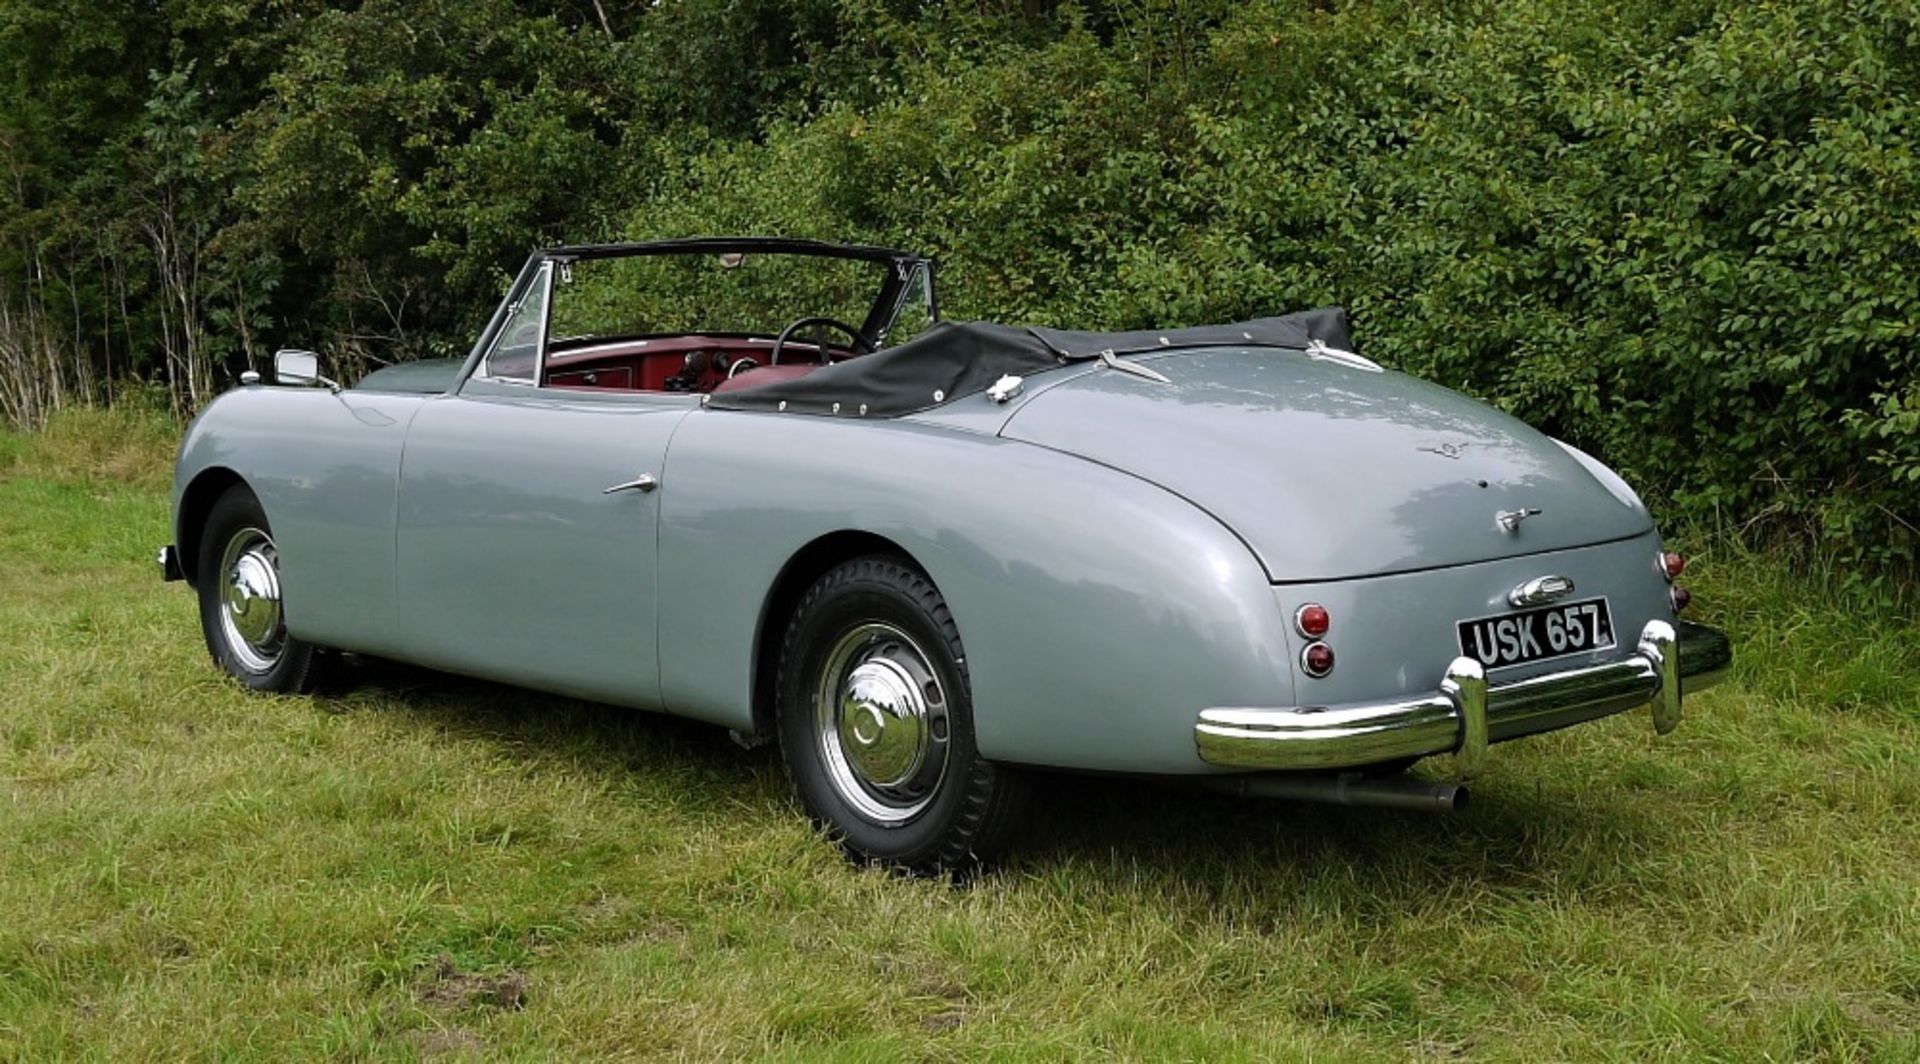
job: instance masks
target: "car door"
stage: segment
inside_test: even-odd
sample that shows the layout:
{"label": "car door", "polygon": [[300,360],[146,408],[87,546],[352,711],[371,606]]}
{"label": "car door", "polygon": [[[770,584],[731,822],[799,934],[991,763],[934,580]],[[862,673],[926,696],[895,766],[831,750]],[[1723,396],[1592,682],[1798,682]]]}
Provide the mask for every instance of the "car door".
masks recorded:
{"label": "car door", "polygon": [[437,667],[595,699],[652,708],[659,704],[655,600],[658,487],[666,482],[665,459],[673,430],[698,404],[692,395],[537,388],[516,349],[541,338],[521,324],[540,321],[543,278],[537,277],[519,306],[511,307],[494,349],[458,391],[425,404],[409,426],[399,479],[396,532],[396,592],[404,657]]}

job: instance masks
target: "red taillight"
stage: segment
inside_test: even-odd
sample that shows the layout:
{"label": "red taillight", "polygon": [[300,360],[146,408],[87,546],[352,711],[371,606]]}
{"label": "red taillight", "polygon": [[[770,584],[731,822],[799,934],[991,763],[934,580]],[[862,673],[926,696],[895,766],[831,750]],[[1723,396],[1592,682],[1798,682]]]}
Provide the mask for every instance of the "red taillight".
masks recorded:
{"label": "red taillight", "polygon": [[1690,593],[1686,588],[1676,586],[1670,589],[1670,598],[1674,612],[1678,613],[1685,610],[1690,603]]}
{"label": "red taillight", "polygon": [[1321,642],[1314,642],[1305,647],[1301,655],[1302,668],[1311,677],[1318,678],[1328,675],[1334,666],[1334,653],[1331,647]]}
{"label": "red taillight", "polygon": [[1660,569],[1667,580],[1671,581],[1681,575],[1685,568],[1685,559],[1679,554],[1672,552],[1664,552],[1660,558]]}
{"label": "red taillight", "polygon": [[1317,639],[1325,635],[1330,629],[1330,614],[1326,608],[1318,604],[1310,603],[1302,606],[1297,610],[1294,618],[1297,630],[1303,635],[1311,639]]}

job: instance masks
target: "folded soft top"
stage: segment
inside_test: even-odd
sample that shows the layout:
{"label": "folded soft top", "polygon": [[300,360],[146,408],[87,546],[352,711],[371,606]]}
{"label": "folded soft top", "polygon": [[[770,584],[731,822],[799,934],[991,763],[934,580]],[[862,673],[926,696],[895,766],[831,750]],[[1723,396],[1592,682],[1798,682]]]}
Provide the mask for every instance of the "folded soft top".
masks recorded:
{"label": "folded soft top", "polygon": [[1257,346],[1305,349],[1313,340],[1338,349],[1353,351],[1345,310],[1335,307],[1235,323],[1166,330],[1098,332],[971,322],[939,323],[908,343],[820,368],[805,375],[709,396],[708,404],[713,408],[893,418],[933,407],[984,391],[1005,374],[1023,376],[1073,361],[1171,348]]}

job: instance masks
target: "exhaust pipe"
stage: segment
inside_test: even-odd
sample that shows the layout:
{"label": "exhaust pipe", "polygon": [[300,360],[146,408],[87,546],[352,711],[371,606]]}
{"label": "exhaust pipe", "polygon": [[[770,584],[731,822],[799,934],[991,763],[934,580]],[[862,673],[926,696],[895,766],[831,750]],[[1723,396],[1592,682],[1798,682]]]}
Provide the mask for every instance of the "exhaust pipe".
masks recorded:
{"label": "exhaust pipe", "polygon": [[1207,782],[1215,788],[1246,797],[1264,797],[1345,805],[1407,809],[1430,812],[1455,812],[1466,808],[1469,796],[1467,788],[1461,785],[1429,782],[1406,776],[1370,778],[1357,773],[1330,774],[1244,775],[1219,778]]}

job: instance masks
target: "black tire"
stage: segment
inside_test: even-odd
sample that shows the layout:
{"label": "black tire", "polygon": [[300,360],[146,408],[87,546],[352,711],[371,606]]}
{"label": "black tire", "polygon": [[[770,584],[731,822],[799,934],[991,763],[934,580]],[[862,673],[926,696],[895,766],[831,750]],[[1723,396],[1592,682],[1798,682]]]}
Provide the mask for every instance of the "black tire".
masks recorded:
{"label": "black tire", "polygon": [[[777,683],[777,733],[790,779],[807,812],[853,860],[890,866],[916,874],[964,872],[998,851],[1013,830],[1029,790],[1020,772],[983,760],[975,749],[969,679],[958,630],[940,593],[923,573],[901,558],[876,554],[845,562],[823,575],[802,598],[789,621],[782,648]],[[918,681],[892,690],[903,695],[917,687],[925,724],[917,729],[906,716],[886,716],[899,731],[889,731],[869,702],[836,698],[822,711],[822,690],[847,691],[841,676],[914,677]],[[856,767],[864,759],[892,757],[900,749],[880,740],[923,735],[915,777],[895,787],[867,785],[871,775]],[[842,714],[847,705],[860,705],[868,716]],[[861,726],[870,724],[873,740],[862,738]],[[900,754],[888,767],[913,759]]]}
{"label": "black tire", "polygon": [[[196,569],[199,610],[203,634],[211,656],[220,667],[251,690],[293,694],[311,692],[320,680],[321,650],[286,634],[279,593],[277,553],[264,510],[251,490],[241,483],[228,488],[212,505],[201,535]],[[252,568],[252,582],[268,581],[273,611],[267,619],[254,622],[263,634],[256,640],[249,640],[239,626],[249,623],[244,616],[235,624],[236,611],[230,611],[228,599],[238,582],[232,577],[238,563]],[[264,604],[268,597],[248,595]],[[237,563],[232,555],[237,550],[242,560]]]}

